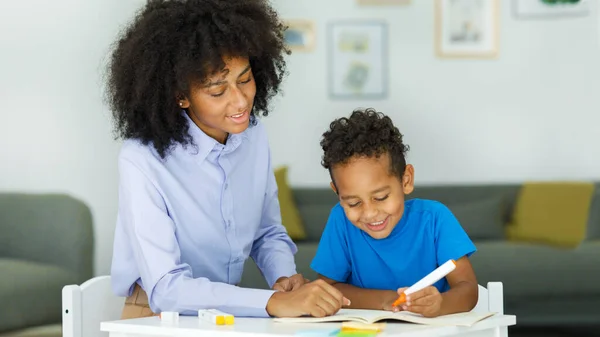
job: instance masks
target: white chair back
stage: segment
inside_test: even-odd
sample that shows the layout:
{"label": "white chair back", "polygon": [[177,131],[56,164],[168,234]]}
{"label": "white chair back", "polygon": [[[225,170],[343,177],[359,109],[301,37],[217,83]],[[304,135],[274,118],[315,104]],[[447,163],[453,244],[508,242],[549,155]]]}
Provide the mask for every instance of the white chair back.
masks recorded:
{"label": "white chair back", "polygon": [[500,282],[489,282],[486,288],[480,285],[478,291],[478,301],[476,305],[472,311],[477,312],[493,312],[499,314],[504,314],[503,303],[503,284]]}
{"label": "white chair back", "polygon": [[100,331],[100,323],[104,321],[119,320],[123,309],[125,298],[121,297],[115,296],[111,288],[110,276],[99,276],[91,279],[80,285],[68,285],[62,288],[62,313],[63,337],[107,337],[108,334]]}

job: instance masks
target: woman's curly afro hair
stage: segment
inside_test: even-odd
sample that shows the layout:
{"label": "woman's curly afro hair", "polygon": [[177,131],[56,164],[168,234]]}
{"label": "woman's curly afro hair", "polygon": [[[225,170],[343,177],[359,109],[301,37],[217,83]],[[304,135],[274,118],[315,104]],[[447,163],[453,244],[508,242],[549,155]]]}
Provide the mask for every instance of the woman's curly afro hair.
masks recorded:
{"label": "woman's curly afro hair", "polygon": [[387,153],[390,157],[390,172],[394,174],[401,179],[406,166],[405,154],[410,148],[403,143],[403,136],[389,117],[371,108],[362,110],[358,109],[353,111],[349,118],[344,117],[334,120],[330,125],[330,129],[324,133],[320,144],[324,152],[322,160],[322,165],[331,172],[333,166],[346,164],[354,157],[378,157]]}
{"label": "woman's curly afro hair", "polygon": [[193,142],[187,131],[187,123],[177,102],[181,95],[189,95],[190,88],[223,69],[225,57],[248,57],[257,86],[251,121],[259,114],[267,116],[269,99],[278,93],[280,84],[285,73],[285,55],[290,51],[284,46],[283,33],[285,28],[279,20],[276,13],[265,0],[149,0],[148,4],[141,10],[116,42],[110,61],[107,77],[107,99],[113,114],[117,137],[140,140],[145,144],[152,144],[161,157],[165,157],[171,147],[177,143],[185,145]]}

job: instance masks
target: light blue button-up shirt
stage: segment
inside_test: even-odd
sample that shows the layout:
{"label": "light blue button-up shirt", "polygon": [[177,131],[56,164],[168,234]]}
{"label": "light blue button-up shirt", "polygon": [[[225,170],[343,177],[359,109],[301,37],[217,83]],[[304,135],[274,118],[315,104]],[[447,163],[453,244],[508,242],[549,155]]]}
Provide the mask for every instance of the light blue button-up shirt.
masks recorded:
{"label": "light blue button-up shirt", "polygon": [[249,256],[254,259],[271,287],[279,277],[296,274],[294,258],[297,249],[282,226],[275,178],[271,164],[269,147],[265,128],[259,123],[240,134],[231,134],[224,146],[201,131],[188,117],[190,133],[196,146],[175,146],[165,159],[161,159],[153,147],[134,140],[125,140],[119,156],[119,204],[111,274],[113,290],[119,296],[130,296],[136,281],[147,292],[151,310],[156,313],[163,311],[176,311],[183,314],[196,315],[199,308],[214,308],[239,316],[267,316],[266,305],[274,291],[242,288],[236,286],[241,280],[244,263]]}

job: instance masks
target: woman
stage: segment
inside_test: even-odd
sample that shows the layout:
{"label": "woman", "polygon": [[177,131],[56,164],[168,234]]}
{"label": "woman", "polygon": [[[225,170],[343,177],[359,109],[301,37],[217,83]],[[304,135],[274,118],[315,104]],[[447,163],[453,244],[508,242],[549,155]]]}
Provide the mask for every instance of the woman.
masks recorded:
{"label": "woman", "polygon": [[[149,2],[122,34],[115,47],[109,68],[108,93],[118,135],[125,140],[119,156],[119,207],[111,272],[114,291],[117,295],[128,296],[122,318],[149,316],[166,310],[195,315],[200,308],[215,308],[240,316],[322,316],[334,314],[348,301],[334,288],[320,281],[305,284],[304,277],[296,273],[294,259],[296,248],[282,225],[266,133],[256,116],[268,114],[268,102],[278,91],[285,70],[283,28],[275,12],[262,0],[161,0]],[[245,259],[253,257],[272,290],[245,289],[235,286],[240,282]]]}

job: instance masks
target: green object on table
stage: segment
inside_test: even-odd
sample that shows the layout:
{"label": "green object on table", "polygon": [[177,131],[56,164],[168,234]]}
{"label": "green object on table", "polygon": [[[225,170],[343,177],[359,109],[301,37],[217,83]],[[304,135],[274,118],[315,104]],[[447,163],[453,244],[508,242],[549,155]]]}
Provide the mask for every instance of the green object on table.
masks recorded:
{"label": "green object on table", "polygon": [[379,333],[378,332],[370,331],[361,331],[355,330],[357,331],[340,331],[337,335],[337,337],[371,337],[375,336]]}

